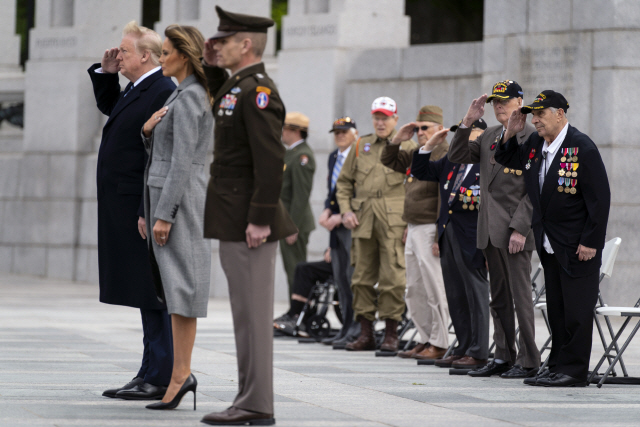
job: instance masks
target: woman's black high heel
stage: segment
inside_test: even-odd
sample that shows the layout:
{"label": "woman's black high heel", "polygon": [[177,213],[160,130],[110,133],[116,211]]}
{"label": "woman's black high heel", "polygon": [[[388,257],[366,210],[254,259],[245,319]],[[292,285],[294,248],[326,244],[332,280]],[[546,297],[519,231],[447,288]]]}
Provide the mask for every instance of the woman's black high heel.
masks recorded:
{"label": "woman's black high heel", "polygon": [[161,401],[156,403],[150,404],[146,406],[147,409],[162,410],[174,409],[178,407],[182,399],[187,392],[192,391],[194,396],[194,410],[196,410],[196,397],[197,381],[194,375],[191,373],[176,395],[173,400],[167,403]]}

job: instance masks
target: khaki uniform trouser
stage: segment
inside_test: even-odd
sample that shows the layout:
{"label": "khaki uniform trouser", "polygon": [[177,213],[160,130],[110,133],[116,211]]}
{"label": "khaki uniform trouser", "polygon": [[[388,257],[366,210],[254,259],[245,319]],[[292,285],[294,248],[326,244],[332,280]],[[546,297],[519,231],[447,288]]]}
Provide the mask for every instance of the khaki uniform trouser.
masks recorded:
{"label": "khaki uniform trouser", "polygon": [[[374,217],[371,239],[353,238],[352,259],[354,270],[352,281],[353,304],[354,314],[356,319],[360,316],[371,321],[375,320],[375,314],[378,310],[380,319],[389,319],[400,321],[405,308],[404,296],[406,284],[405,270],[404,247],[401,239],[387,237],[389,227],[386,223]],[[377,290],[373,287],[378,283]]]}
{"label": "khaki uniform trouser", "polygon": [[437,224],[408,224],[408,231],[405,249],[407,287],[406,302],[410,316],[414,323],[421,337],[421,343],[427,343],[442,348],[448,348],[448,328],[450,319],[445,291],[440,258],[432,254],[432,247],[437,230]]}

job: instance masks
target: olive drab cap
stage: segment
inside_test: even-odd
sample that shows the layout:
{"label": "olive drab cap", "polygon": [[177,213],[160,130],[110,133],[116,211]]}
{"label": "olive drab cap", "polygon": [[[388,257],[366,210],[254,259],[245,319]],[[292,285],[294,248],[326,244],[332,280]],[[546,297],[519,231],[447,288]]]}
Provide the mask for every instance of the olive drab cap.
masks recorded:
{"label": "olive drab cap", "polygon": [[238,32],[253,32],[266,33],[268,28],[273,26],[275,23],[272,19],[264,17],[229,12],[224,10],[220,7],[216,5],[216,10],[220,22],[218,28],[218,32],[209,39],[215,39],[227,37],[235,34]]}
{"label": "olive drab cap", "polygon": [[521,87],[518,83],[512,80],[507,80],[498,82],[493,86],[492,90],[492,94],[487,97],[486,103],[490,102],[494,99],[500,99],[504,100],[514,98],[523,97],[524,95],[523,89]]}
{"label": "olive drab cap", "polygon": [[437,106],[432,105],[428,105],[422,107],[418,113],[416,121],[427,121],[435,123],[442,125],[443,123],[443,113],[441,108]]}
{"label": "olive drab cap", "polygon": [[561,94],[552,90],[544,90],[537,96],[531,104],[523,106],[520,110],[523,114],[527,114],[535,110],[539,110],[550,107],[557,108],[561,108],[566,113],[569,107],[569,104],[565,97]]}

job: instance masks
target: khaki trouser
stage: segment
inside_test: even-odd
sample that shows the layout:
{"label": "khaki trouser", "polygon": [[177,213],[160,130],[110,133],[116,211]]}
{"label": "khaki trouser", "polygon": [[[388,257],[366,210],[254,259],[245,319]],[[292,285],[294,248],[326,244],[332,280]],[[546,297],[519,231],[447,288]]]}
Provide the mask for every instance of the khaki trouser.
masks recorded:
{"label": "khaki trouser", "polygon": [[[400,321],[405,308],[404,298],[406,280],[405,271],[404,246],[401,239],[386,237],[390,229],[386,223],[374,217],[373,222],[372,235],[370,239],[358,238],[353,238],[352,257],[352,263],[355,267],[352,279],[353,305],[355,318],[361,316],[368,320],[375,321],[375,313],[379,310],[379,318]],[[378,283],[377,291],[373,287]]]}
{"label": "khaki trouser", "polygon": [[442,348],[448,348],[448,328],[450,320],[444,285],[442,270],[439,257],[432,254],[432,247],[437,230],[437,224],[422,224],[418,225],[408,224],[408,231],[405,249],[407,288],[406,302],[410,316],[414,323],[421,337],[421,343],[427,343]]}
{"label": "khaki trouser", "polygon": [[250,411],[273,414],[273,312],[275,265],[277,242],[264,243],[257,248],[249,249],[245,241],[235,242],[221,241],[219,248],[220,261],[228,282],[237,354],[239,391],[233,402],[233,406]]}

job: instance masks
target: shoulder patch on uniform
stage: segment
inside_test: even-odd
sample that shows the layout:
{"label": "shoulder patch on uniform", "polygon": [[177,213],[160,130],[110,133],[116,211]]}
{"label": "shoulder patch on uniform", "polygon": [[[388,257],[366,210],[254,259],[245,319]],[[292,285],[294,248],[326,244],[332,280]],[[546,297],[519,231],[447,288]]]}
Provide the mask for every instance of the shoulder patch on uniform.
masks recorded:
{"label": "shoulder patch on uniform", "polygon": [[309,163],[309,157],[306,155],[301,155],[300,158],[300,163],[303,167],[304,166]]}
{"label": "shoulder patch on uniform", "polygon": [[256,103],[258,108],[260,109],[264,109],[268,106],[269,102],[269,96],[267,93],[263,92],[259,92],[256,97]]}
{"label": "shoulder patch on uniform", "polygon": [[263,86],[259,86],[256,88],[256,92],[263,92],[270,96],[271,93],[271,89]]}

